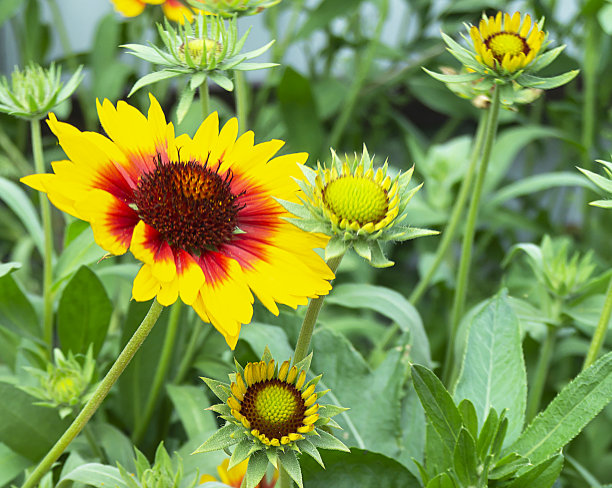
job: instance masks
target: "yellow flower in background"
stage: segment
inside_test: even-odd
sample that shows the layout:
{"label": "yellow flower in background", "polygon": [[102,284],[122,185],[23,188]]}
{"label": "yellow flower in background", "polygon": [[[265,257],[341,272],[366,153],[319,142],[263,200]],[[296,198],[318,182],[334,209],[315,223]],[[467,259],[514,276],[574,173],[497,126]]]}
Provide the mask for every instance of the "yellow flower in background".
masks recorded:
{"label": "yellow flower in background", "polygon": [[[200,479],[200,484],[219,481],[233,488],[240,488],[247,471],[248,459],[246,459],[232,468],[228,469],[229,463],[229,459],[225,459],[217,468],[218,474],[218,479],[210,475],[203,475]],[[257,484],[255,488],[272,488],[275,486],[278,475],[278,471],[275,471],[273,479],[269,481],[264,477],[259,484]]]}
{"label": "yellow flower in background", "polygon": [[196,9],[190,9],[178,0],[112,0],[116,10],[126,17],[134,17],[139,15],[143,12],[147,5],[161,5],[164,15],[170,20],[182,24],[186,21],[190,23],[193,21],[194,13],[200,12]]}
{"label": "yellow flower in background", "polygon": [[133,283],[133,298],[141,302],[156,297],[161,305],[169,306],[179,298],[223,334],[230,347],[235,348],[241,325],[251,322],[253,294],[274,314],[279,314],[277,302],[293,307],[307,303],[308,298],[328,293],[333,274],[312,248],[325,246],[326,239],[300,230],[285,219],[290,215],[275,199],[298,201],[295,179],[301,174],[298,163],[305,163],[308,154],[302,153],[272,157],[285,144],[277,139],[255,145],[253,132],[247,132],[239,138],[237,120],[232,118],[220,131],[216,112],[206,119],[192,138],[186,135],[175,136],[173,124],[167,123],[158,101],[150,95],[151,105],[147,117],[121,100],[116,108],[107,100],[97,106],[100,121],[109,138],[96,133],[81,131],[50,114],[48,123],[69,159],[53,163],[54,174],[36,174],[21,179],[24,183],[47,194],[52,203],[62,210],[91,224],[97,244],[116,256],[130,250],[135,257],[144,263]]}
{"label": "yellow flower in background", "polygon": [[498,12],[495,17],[483,18],[480,22],[478,27],[474,26],[470,27],[470,35],[477,53],[477,60],[495,70],[502,68],[507,72],[512,73],[523,68],[533,61],[540,50],[546,37],[545,33],[541,30],[536,22],[532,23],[531,16],[527,13],[521,23],[521,14],[517,11],[511,16],[507,13]]}

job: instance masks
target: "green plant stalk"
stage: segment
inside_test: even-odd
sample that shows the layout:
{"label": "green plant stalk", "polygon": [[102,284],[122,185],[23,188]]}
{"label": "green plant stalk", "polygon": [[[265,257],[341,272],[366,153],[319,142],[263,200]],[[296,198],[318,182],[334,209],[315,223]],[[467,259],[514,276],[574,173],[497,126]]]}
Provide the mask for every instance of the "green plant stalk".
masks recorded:
{"label": "green plant stalk", "polygon": [[164,340],[163,347],[157,368],[147,400],[143,415],[139,417],[136,426],[132,435],[132,440],[135,445],[140,443],[148,427],[154,412],[158,398],[168,371],[175,345],[181,311],[181,301],[177,300],[172,306]]}
{"label": "green plant stalk", "polygon": [[6,154],[12,164],[16,168],[18,176],[24,176],[32,173],[32,168],[29,162],[16,145],[6,133],[0,125],[0,147]]}
{"label": "green plant stalk", "polygon": [[[40,201],[44,238],[43,275],[43,336],[50,356],[53,348],[53,296],[52,292],[53,276],[52,260],[53,258],[53,235],[50,203],[46,196],[40,195]],[[31,130],[31,136],[35,170],[38,173],[45,173],[45,169],[42,146],[40,120],[30,120]]]}
{"label": "green plant stalk", "polygon": [[[294,364],[298,363],[308,355],[310,344],[316,321],[325,299],[326,295],[322,295],[318,297],[311,299],[306,312],[301,328],[294,354]],[[331,271],[335,274],[342,259],[344,254],[338,256],[327,260],[327,264]]]}
{"label": "green plant stalk", "polygon": [[378,23],[374,35],[368,45],[353,82],[349,89],[343,108],[332,129],[328,144],[331,147],[336,147],[353,113],[355,107],[360,98],[360,94],[375,56],[378,45],[387,16],[389,8],[389,4],[388,0],[383,0],[381,4]]}
{"label": "green plant stalk", "polygon": [[82,430],[101,404],[113,385],[123,372],[154,326],[163,308],[155,299],[147,314],[106,375],[100,383],[89,400],[76,418],[23,484],[21,488],[34,488],[72,441]]}
{"label": "green plant stalk", "polygon": [[598,324],[596,328],[583,364],[583,370],[589,367],[597,358],[597,356],[601,349],[604,342],[612,312],[612,277],[611,279],[606,294],[604,305]]}
{"label": "green plant stalk", "polygon": [[459,325],[464,309],[471,261],[472,249],[480,201],[492,148],[496,133],[500,106],[500,98],[499,87],[495,86],[493,93],[485,130],[483,151],[479,169],[476,179],[469,208],[462,244],[461,257],[457,276],[455,293],[451,317],[451,327],[449,339],[447,346],[443,374],[443,378],[448,381],[452,369],[454,344],[456,340]]}
{"label": "green plant stalk", "polygon": [[463,213],[464,208],[470,191],[472,187],[476,165],[481,154],[487,118],[486,116],[487,112],[483,112],[480,118],[476,134],[470,162],[468,169],[464,177],[448,223],[443,233],[432,264],[425,275],[420,279],[410,296],[409,300],[414,306],[418,303],[427,289],[431,280],[442,262],[454,238]]}
{"label": "green plant stalk", "polygon": [[279,470],[278,488],[292,488],[293,486],[293,482],[291,478],[284,468],[281,466]]}
{"label": "green plant stalk", "polygon": [[204,336],[202,340],[205,340],[214,328],[210,326],[203,327],[201,321],[196,324],[192,324],[193,329],[184,352],[176,374],[172,382],[174,384],[180,384],[186,375],[192,363],[195,352],[201,340],[202,331],[204,331]]}
{"label": "green plant stalk", "polygon": [[547,325],[547,333],[540,350],[533,381],[528,395],[525,418],[526,422],[530,421],[535,417],[539,410],[541,400],[549,370],[557,334],[557,327],[553,325]]}
{"label": "green plant stalk", "polygon": [[248,85],[243,71],[234,71],[235,75],[235,89],[236,111],[239,128],[239,134],[243,134],[247,130],[248,122],[249,102]]}
{"label": "green plant stalk", "polygon": [[200,101],[203,119],[204,121],[210,113],[210,99],[208,86],[208,82],[206,79],[199,88]]}

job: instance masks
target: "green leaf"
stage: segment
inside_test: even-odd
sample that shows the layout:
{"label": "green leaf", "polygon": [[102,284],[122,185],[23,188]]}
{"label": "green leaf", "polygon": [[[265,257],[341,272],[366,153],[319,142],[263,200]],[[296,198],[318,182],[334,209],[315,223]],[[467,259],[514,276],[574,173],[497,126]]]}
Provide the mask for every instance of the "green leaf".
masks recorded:
{"label": "green leaf", "polygon": [[256,322],[254,322],[241,329],[239,340],[244,340],[250,345],[254,352],[258,357],[262,354],[266,346],[268,346],[272,355],[279,363],[292,357],[294,350],[289,343],[285,330],[280,327]]}
{"label": "green leaf", "polygon": [[390,319],[399,326],[402,331],[411,333],[411,355],[414,361],[427,366],[431,365],[431,360],[429,342],[419,313],[416,309],[403,295],[392,289],[380,286],[361,284],[342,284],[335,287],[333,291],[327,298],[326,302],[349,308],[368,309],[373,310]]}
{"label": "green leaf", "polygon": [[592,185],[575,173],[563,172],[553,172],[540,174],[523,178],[504,187],[492,194],[487,201],[485,208],[495,207],[515,198],[527,195],[536,194],[544,190],[561,187],[582,187],[592,189]]}
{"label": "green leaf", "polygon": [[128,95],[128,97],[132,96],[136,91],[145,86],[156,83],[160,81],[173,78],[182,76],[182,73],[176,71],[164,70],[149,73],[139,79],[133,86]]}
{"label": "green leaf", "polygon": [[515,452],[530,459],[536,465],[554,454],[576,436],[593,417],[612,400],[612,351],[602,357],[587,369],[583,371],[557,395],[545,410],[536,417],[514,444],[508,448],[508,452]]}
{"label": "green leaf", "polygon": [[334,451],[323,451],[322,455],[326,468],[324,469],[312,459],[304,456],[300,460],[305,487],[310,488],[347,488],[364,487],[387,488],[420,488],[420,484],[414,476],[403,466],[393,459],[383,455],[360,449],[352,448],[350,453]]}
{"label": "green leaf", "polygon": [[454,471],[463,486],[476,486],[479,478],[478,467],[479,462],[476,455],[476,448],[474,439],[467,429],[463,428],[460,431],[453,455],[454,463]]}
{"label": "green leaf", "polygon": [[344,451],[350,451],[347,447],[343,442],[338,439],[333,435],[327,432],[320,430],[318,436],[310,436],[309,439],[314,446],[319,449],[335,450]]}
{"label": "green leaf", "polygon": [[287,129],[287,140],[291,141],[292,147],[299,148],[316,157],[321,151],[325,134],[317,111],[310,81],[292,68],[286,67],[277,89],[277,95],[283,121]]}
{"label": "green leaf", "polygon": [[219,381],[205,377],[201,377],[201,378],[211,390],[221,401],[226,403],[231,394],[230,389],[223,383]]}
{"label": "green leaf", "polygon": [[468,399],[464,399],[458,404],[458,409],[461,415],[463,424],[464,426],[472,436],[476,440],[478,436],[479,425],[478,427],[478,418],[475,407],[472,402]]}
{"label": "green leaf", "polygon": [[7,446],[4,444],[0,443],[0,486],[9,486],[9,483],[33,463],[32,461],[20,455],[13,451]]}
{"label": "green leaf", "polygon": [[102,488],[116,487],[117,488],[129,488],[127,484],[122,477],[118,468],[95,463],[89,463],[80,466],[63,476],[58,483],[56,488],[70,487],[74,481],[83,483],[87,485]]}
{"label": "green leaf", "polygon": [[453,452],[457,442],[462,423],[461,415],[450,395],[441,382],[431,370],[419,365],[413,364],[411,368],[413,383],[427,417],[449,451]]}
{"label": "green leaf", "polygon": [[521,337],[518,319],[507,301],[505,293],[501,293],[490,301],[473,319],[469,327],[466,349],[461,371],[454,395],[456,403],[467,398],[474,404],[480,425],[482,425],[491,408],[501,411],[508,407],[508,418],[509,422],[507,442],[512,442],[517,438],[523,428],[527,389],[527,381],[521,343]]}
{"label": "green leaf", "polygon": [[253,442],[251,438],[246,438],[241,441],[235,446],[230,459],[228,467],[228,470],[239,464],[250,456],[257,449],[257,445]]}
{"label": "green leaf", "polygon": [[208,75],[209,78],[218,85],[225,90],[229,92],[233,91],[234,87],[233,83],[230,79],[223,75],[217,72],[212,71]]}
{"label": "green leaf", "polygon": [[425,488],[456,488],[456,486],[448,474],[444,473],[440,473],[429,481]]}
{"label": "green leaf", "polygon": [[[316,375],[323,372],[323,377],[319,384],[318,389],[332,389],[324,398],[330,403],[351,409],[333,418],[345,429],[340,435],[347,446],[367,447],[378,452],[393,456],[398,453],[398,444],[396,438],[401,430],[401,386],[404,381],[406,359],[400,351],[392,350],[376,370],[372,370],[348,340],[337,332],[320,327],[313,335],[312,348],[315,352],[313,356],[311,370]],[[316,439],[312,436],[311,441],[316,444]]]}
{"label": "green leaf", "polygon": [[[44,242],[42,226],[37,213],[33,205],[22,188],[8,179],[0,176],[0,200],[4,202],[15,214],[20,220],[32,238],[41,255],[45,254],[43,241]],[[39,194],[39,198],[47,198],[46,195]]]}
{"label": "green leaf", "polygon": [[34,405],[36,399],[18,388],[14,385],[0,382],[0,435],[0,442],[4,444],[14,452],[34,462],[40,460],[55,443],[68,426],[69,422],[60,419],[56,411],[52,409]]}
{"label": "green leaf", "polygon": [[24,3],[24,0],[0,0],[0,25],[1,25],[13,16],[18,10],[22,3]]}
{"label": "green leaf", "polygon": [[85,229],[74,238],[70,242],[66,248],[62,251],[54,268],[54,277],[55,287],[79,268],[84,265],[90,265],[100,260],[107,253],[94,241],[92,228],[88,225]]}
{"label": "green leaf", "polygon": [[231,436],[239,427],[232,423],[229,423],[219,429],[194,451],[193,454],[200,453],[204,453],[227,448],[237,443],[239,441]]}
{"label": "green leaf", "polygon": [[93,430],[93,435],[99,445],[103,450],[109,464],[114,465],[119,463],[129,470],[135,470],[134,457],[134,450],[132,442],[126,435],[113,425],[107,423],[95,422],[87,426]]}
{"label": "green leaf", "polygon": [[100,280],[95,273],[83,265],[68,283],[64,289],[59,301],[58,312],[58,334],[62,350],[66,352],[71,351],[75,354],[85,354],[92,343],[94,357],[97,357],[106,337],[109,325],[113,307]]}
{"label": "green leaf", "polygon": [[188,84],[182,91],[180,95],[176,110],[177,118],[178,123],[180,124],[189,110],[191,106],[195,94],[195,90],[190,88]]}
{"label": "green leaf", "polygon": [[516,80],[522,87],[545,89],[543,90],[556,88],[569,82],[575,78],[578,74],[580,70],[572,70],[561,75],[550,77],[539,77],[527,74],[520,75]]}
{"label": "green leaf", "polygon": [[254,488],[262,479],[266,472],[268,464],[268,460],[266,454],[262,451],[256,451],[249,459],[247,470],[245,475],[246,481],[246,488]]}
{"label": "green leaf", "polygon": [[510,483],[507,488],[532,488],[536,486],[539,488],[551,488],[552,486],[559,476],[562,469],[564,460],[563,456],[559,454],[548,459],[532,467]]}
{"label": "green leaf", "polygon": [[279,462],[298,486],[299,488],[303,488],[302,475],[300,464],[298,460],[294,451],[290,450],[286,450],[285,452],[278,452],[278,458]]}
{"label": "green leaf", "polygon": [[217,427],[214,413],[205,409],[211,405],[202,387],[182,385],[181,386],[169,384],[166,387],[170,398],[189,439],[193,439],[199,437],[203,434],[215,429]]}
{"label": "green leaf", "polygon": [[445,83],[461,83],[475,81],[483,77],[480,73],[472,73],[451,75],[447,75],[434,72],[427,69],[423,67],[422,69],[428,74],[434,78]]}
{"label": "green leaf", "polygon": [[8,273],[0,278],[0,325],[21,336],[25,333],[33,337],[39,337],[43,334],[40,322],[32,305],[27,297],[10,273],[16,269],[11,265]]}

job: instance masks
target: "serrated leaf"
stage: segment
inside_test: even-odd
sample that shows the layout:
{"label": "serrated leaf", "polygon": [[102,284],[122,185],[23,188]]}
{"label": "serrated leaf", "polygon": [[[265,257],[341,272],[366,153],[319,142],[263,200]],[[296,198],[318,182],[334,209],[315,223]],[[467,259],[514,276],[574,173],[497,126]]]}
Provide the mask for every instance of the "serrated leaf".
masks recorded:
{"label": "serrated leaf", "polygon": [[326,468],[323,461],[321,455],[318,450],[314,445],[307,437],[299,442],[299,447],[301,451],[307,454],[313,458],[322,468]]}
{"label": "serrated leaf", "polygon": [[550,458],[532,467],[510,483],[507,488],[531,488],[535,487],[542,488],[551,488],[552,486],[559,476],[562,469],[564,460],[563,455],[558,455]]}
{"label": "serrated leaf", "polygon": [[504,292],[491,300],[473,319],[469,327],[466,350],[454,397],[457,402],[467,398],[473,403],[481,426],[490,409],[494,408],[498,411],[508,408],[508,442],[514,441],[522,431],[524,420],[527,390],[527,380],[522,350],[520,329],[518,320],[507,300]]}
{"label": "serrated leaf", "polygon": [[314,446],[320,449],[327,449],[343,451],[349,452],[349,448],[347,446],[334,436],[322,430],[319,430],[319,436],[309,436],[309,440],[311,441]]}
{"label": "serrated leaf", "polygon": [[560,392],[544,411],[537,416],[517,440],[508,448],[508,452],[515,452],[528,458],[535,464],[539,463],[553,455],[564,446],[580,432],[586,424],[612,400],[612,351],[602,357],[581,373]]}
{"label": "serrated leaf", "polygon": [[231,395],[231,391],[226,384],[216,380],[204,377],[201,378],[211,390],[221,401],[225,403]]}
{"label": "serrated leaf", "polygon": [[245,438],[236,445],[233,452],[230,458],[229,464],[227,468],[229,470],[249,457],[257,448],[252,439],[248,438]]}

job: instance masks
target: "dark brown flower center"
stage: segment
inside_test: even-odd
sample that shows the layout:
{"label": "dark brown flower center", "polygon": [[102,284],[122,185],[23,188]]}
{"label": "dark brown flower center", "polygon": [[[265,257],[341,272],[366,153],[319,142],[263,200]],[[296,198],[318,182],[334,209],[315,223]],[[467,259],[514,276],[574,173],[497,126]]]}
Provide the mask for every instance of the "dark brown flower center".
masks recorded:
{"label": "dark brown flower center", "polygon": [[292,385],[277,379],[273,379],[253,384],[248,388],[241,403],[240,413],[250,422],[251,429],[256,429],[270,439],[279,439],[292,433],[297,433],[299,427],[303,426],[304,415],[306,407],[300,392]]}
{"label": "dark brown flower center", "polygon": [[487,48],[490,49],[496,59],[501,63],[506,54],[513,56],[519,55],[522,51],[526,56],[530,53],[530,48],[525,39],[518,34],[504,31],[495,34],[487,38],[484,42]]}
{"label": "dark brown flower center", "polygon": [[172,245],[192,253],[201,254],[208,250],[215,249],[231,240],[237,226],[237,215],[241,207],[236,202],[237,195],[232,194],[230,186],[233,175],[229,170],[222,176],[218,174],[219,167],[213,171],[207,164],[194,161],[184,162],[180,161],[164,164],[158,155],[154,170],[142,176],[134,192],[134,203],[140,218],[160,233],[165,241]]}

